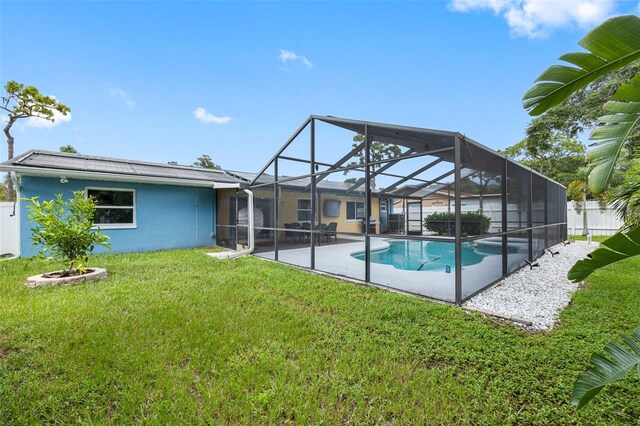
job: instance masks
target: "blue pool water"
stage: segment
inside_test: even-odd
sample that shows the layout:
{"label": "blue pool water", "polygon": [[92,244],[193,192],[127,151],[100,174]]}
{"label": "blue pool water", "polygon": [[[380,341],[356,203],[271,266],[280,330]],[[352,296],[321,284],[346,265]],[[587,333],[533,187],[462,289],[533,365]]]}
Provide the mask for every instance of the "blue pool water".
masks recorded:
{"label": "blue pool water", "polygon": [[[389,248],[371,252],[371,262],[390,265],[402,270],[441,271],[445,272],[448,265],[452,272],[455,268],[455,244],[446,242],[410,240],[388,241]],[[462,265],[467,266],[479,263],[487,256],[500,255],[500,248],[492,249],[483,248],[482,252],[477,251],[471,243],[462,243]],[[365,261],[365,252],[351,254],[356,259]]]}

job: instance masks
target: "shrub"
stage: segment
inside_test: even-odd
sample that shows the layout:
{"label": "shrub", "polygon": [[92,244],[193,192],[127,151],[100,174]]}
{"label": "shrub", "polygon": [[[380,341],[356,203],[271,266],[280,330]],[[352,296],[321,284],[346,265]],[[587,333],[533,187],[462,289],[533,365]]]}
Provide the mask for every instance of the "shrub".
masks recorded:
{"label": "shrub", "polygon": [[[442,213],[434,213],[426,217],[424,221],[424,227],[430,231],[435,232],[439,235],[455,235],[455,213],[440,212]],[[490,224],[490,219],[478,211],[474,212],[466,212],[461,214],[462,228],[462,235],[478,235],[488,231]]]}
{"label": "shrub", "polygon": [[39,252],[40,257],[50,256],[64,260],[68,266],[68,270],[63,271],[67,276],[77,272],[82,273],[86,272],[86,265],[89,253],[93,250],[95,245],[101,245],[109,249],[108,236],[102,235],[100,229],[92,229],[95,210],[95,200],[91,198],[85,198],[83,191],[76,191],[73,198],[65,202],[59,193],[53,200],[40,203],[36,197],[24,200],[31,202],[27,207],[30,212],[28,217],[37,225],[31,229],[34,246],[42,246]]}

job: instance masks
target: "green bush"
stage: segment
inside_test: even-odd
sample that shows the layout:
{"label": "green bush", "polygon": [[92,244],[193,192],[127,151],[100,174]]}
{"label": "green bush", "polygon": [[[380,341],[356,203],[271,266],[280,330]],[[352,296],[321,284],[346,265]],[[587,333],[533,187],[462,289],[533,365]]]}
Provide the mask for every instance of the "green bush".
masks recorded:
{"label": "green bush", "polygon": [[[424,221],[424,227],[430,231],[435,232],[439,235],[455,235],[455,213],[441,212],[443,213],[434,213],[426,217]],[[478,235],[488,231],[490,224],[490,219],[478,211],[474,212],[466,212],[461,214],[462,228],[462,235]]]}
{"label": "green bush", "polygon": [[31,202],[27,207],[30,212],[28,217],[37,225],[31,229],[34,246],[42,246],[39,252],[40,258],[49,256],[64,260],[68,266],[68,270],[63,271],[68,275],[78,272],[85,273],[89,253],[93,250],[95,245],[101,245],[109,249],[108,236],[102,235],[100,229],[92,229],[95,210],[95,200],[91,198],[85,198],[83,191],[76,191],[73,198],[65,202],[61,194],[57,194],[55,200],[39,202],[36,197],[24,200]]}

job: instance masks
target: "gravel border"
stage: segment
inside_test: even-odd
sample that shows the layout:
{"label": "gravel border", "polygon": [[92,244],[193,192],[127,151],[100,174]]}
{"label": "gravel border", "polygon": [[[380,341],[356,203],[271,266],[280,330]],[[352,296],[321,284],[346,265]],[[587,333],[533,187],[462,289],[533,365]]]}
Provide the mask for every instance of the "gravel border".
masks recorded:
{"label": "gravel border", "polygon": [[541,265],[532,269],[527,266],[507,277],[494,286],[469,300],[462,306],[492,312],[509,317],[515,317],[532,322],[531,327],[515,322],[518,326],[533,330],[547,331],[553,328],[559,317],[560,312],[570,303],[573,294],[580,284],[571,283],[567,278],[567,273],[577,260],[584,259],[586,255],[598,247],[598,243],[593,242],[589,244],[583,241],[577,241],[565,246],[561,243],[550,248],[553,252],[559,251],[558,255],[552,256],[548,251],[536,261]]}

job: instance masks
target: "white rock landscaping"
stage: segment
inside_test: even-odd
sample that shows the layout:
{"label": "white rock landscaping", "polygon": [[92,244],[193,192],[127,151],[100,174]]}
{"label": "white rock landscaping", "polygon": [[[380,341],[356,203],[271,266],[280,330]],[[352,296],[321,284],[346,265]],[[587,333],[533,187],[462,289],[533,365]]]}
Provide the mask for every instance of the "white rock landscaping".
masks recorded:
{"label": "white rock landscaping", "polygon": [[529,327],[515,321],[514,324],[530,329],[543,331],[552,329],[558,319],[561,310],[565,308],[570,302],[573,294],[577,289],[579,284],[571,283],[567,278],[567,273],[577,260],[584,259],[586,255],[598,247],[598,243],[590,243],[578,241],[567,245],[560,244],[550,248],[552,252],[559,251],[557,255],[553,256],[547,252],[537,260],[540,266],[532,269],[526,266],[503,280],[493,287],[481,293],[464,304],[468,308],[496,313],[502,316],[519,318],[532,323]]}

